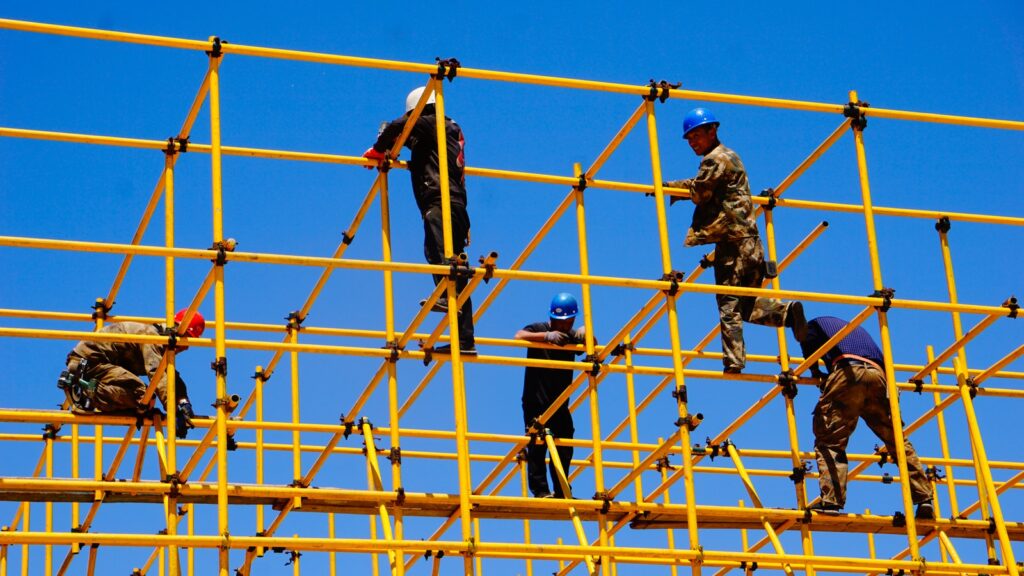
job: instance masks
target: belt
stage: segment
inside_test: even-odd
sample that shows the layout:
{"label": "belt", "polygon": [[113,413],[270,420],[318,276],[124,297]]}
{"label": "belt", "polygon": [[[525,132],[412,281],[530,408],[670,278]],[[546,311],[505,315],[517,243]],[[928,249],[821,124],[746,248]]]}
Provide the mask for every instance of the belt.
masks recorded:
{"label": "belt", "polygon": [[863,357],[852,354],[845,354],[838,357],[832,362],[831,369],[834,371],[841,368],[849,366],[864,366],[874,368],[882,372],[884,372],[880,366],[873,361]]}

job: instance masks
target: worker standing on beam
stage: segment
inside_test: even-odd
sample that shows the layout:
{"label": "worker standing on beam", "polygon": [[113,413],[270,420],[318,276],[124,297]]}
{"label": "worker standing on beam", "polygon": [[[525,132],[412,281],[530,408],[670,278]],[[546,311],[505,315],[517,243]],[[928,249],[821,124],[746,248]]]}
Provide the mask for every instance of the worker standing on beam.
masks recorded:
{"label": "worker standing on beam", "polygon": [[[885,445],[889,457],[896,458],[892,418],[885,377],[883,354],[867,332],[859,326],[821,357],[828,370],[827,376],[816,363],[810,367],[812,375],[821,380],[821,395],[813,413],[813,430],[815,437],[815,451],[820,477],[821,500],[810,508],[814,510],[840,510],[845,506],[848,465],[846,450],[848,442],[858,423],[858,418],[863,418],[871,430]],[[915,517],[919,519],[934,519],[933,492],[914,448],[909,440],[904,442],[909,480],[912,499],[917,506]],[[822,316],[808,322],[806,338],[800,344],[805,357],[812,355],[833,336],[846,326],[847,322],[836,317]]]}
{"label": "worker standing on beam", "polygon": [[[411,150],[409,169],[414,195],[424,223],[424,252],[427,262],[434,265],[445,265],[441,188],[437,141],[435,101],[432,93],[405,142],[405,146]],[[470,220],[467,210],[467,196],[465,182],[465,139],[461,128],[455,121],[445,117],[453,250],[457,257],[469,244]],[[386,154],[400,135],[425,88],[421,87],[413,90],[406,97],[405,114],[385,125],[373,146],[364,153],[362,157],[382,163],[387,160]],[[460,353],[476,355],[472,301],[467,297],[459,312],[458,324]],[[442,296],[431,310],[435,312],[448,313],[447,296]],[[455,288],[461,292],[467,284],[466,277],[459,274]],[[451,349],[448,345],[436,347],[435,352],[446,353]],[[446,279],[444,275],[433,275],[435,286]]]}
{"label": "worker standing on beam", "polygon": [[[760,288],[766,273],[762,244],[759,236],[745,168],[738,155],[718,141],[717,130],[719,123],[711,111],[697,107],[684,116],[683,135],[695,153],[703,157],[696,178],[665,182],[666,187],[690,189],[692,202],[696,205],[684,243],[686,247],[715,243],[714,262],[715,280],[718,285]],[[746,360],[743,333],[743,321],[768,326],[792,328],[795,338],[800,341],[807,330],[801,302],[784,303],[777,299],[717,294],[720,318],[724,373],[737,374],[744,369]],[[679,200],[681,196],[671,196],[670,205]]]}
{"label": "worker standing on beam", "polygon": [[[123,342],[80,341],[67,356],[67,369],[61,375],[58,385],[65,393],[73,412],[80,414],[113,413],[128,413],[134,415],[149,408],[139,405],[148,387],[139,377],[146,374],[152,381],[161,362],[167,345]],[[189,429],[195,427],[192,421],[195,415],[189,399],[186,385],[179,372],[176,372],[175,393],[177,400],[176,421],[176,436],[185,438]],[[161,325],[126,321],[107,324],[100,329],[100,333],[157,336],[168,336],[175,332]],[[205,330],[205,320],[199,312],[194,312],[184,335],[191,338],[199,338]],[[156,394],[165,408],[167,403],[167,378],[161,378],[156,388]],[[174,350],[179,353],[189,349],[187,344],[177,340]],[[175,323],[181,323],[187,310],[183,309],[176,314]]]}
{"label": "worker standing on beam", "polygon": [[[558,346],[576,345],[584,343],[585,328],[572,329],[578,310],[578,303],[571,294],[563,292],[556,295],[550,303],[549,321],[532,323],[516,332],[515,339]],[[574,372],[570,369],[548,368],[528,366],[525,371],[522,401],[524,424],[528,432],[539,418],[572,382]],[[527,448],[527,468],[528,484],[533,496],[540,498],[565,498],[553,461],[557,457],[567,474],[573,453],[573,446],[559,446],[556,454],[551,454],[550,470],[555,489],[553,495],[549,487],[545,465],[547,449],[542,439],[540,442],[531,441]],[[573,439],[575,430],[569,406],[567,401],[559,406],[550,418],[540,427],[548,429],[556,439]],[[527,358],[571,362],[582,350],[530,347],[527,352]]]}

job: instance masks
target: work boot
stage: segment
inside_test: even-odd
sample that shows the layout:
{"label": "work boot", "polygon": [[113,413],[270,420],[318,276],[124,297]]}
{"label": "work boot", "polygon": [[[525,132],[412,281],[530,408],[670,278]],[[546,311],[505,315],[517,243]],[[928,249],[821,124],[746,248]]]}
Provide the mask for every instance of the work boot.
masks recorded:
{"label": "work boot", "polygon": [[534,495],[535,498],[545,499],[549,499],[554,497],[552,493],[548,492],[544,491],[546,492],[539,492],[535,494]]}
{"label": "work boot", "polygon": [[[475,346],[471,346],[467,347],[460,346],[460,351],[461,355],[472,356],[476,356],[477,352]],[[439,354],[451,355],[451,346],[446,344],[446,345],[439,346],[434,348],[434,353]]]}
{"label": "work boot", "polygon": [[[432,312],[447,314],[448,310],[448,303],[446,297],[440,297],[434,304],[431,309]],[[421,307],[425,305],[428,299],[422,299],[419,303]],[[458,314],[461,315],[461,309]]]}
{"label": "work boot", "polygon": [[842,510],[842,505],[820,500],[808,506],[807,505],[807,510],[817,512],[836,512]]}
{"label": "work boot", "polygon": [[729,367],[725,367],[722,374],[733,375],[741,374],[743,369],[742,367],[734,366]]}
{"label": "work boot", "polygon": [[802,342],[806,339],[808,330],[807,325],[807,321],[804,312],[802,302],[795,301],[790,303],[787,309],[784,323],[785,327],[791,328],[794,336],[798,342]]}
{"label": "work boot", "polygon": [[919,503],[915,513],[915,518],[921,520],[935,520],[935,514],[933,502],[930,498],[929,500]]}

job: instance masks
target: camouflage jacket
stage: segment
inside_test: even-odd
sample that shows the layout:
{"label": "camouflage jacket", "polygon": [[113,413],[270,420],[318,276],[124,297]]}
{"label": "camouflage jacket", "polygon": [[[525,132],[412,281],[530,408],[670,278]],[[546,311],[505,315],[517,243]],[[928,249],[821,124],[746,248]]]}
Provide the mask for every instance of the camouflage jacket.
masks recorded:
{"label": "camouflage jacket", "polygon": [[[71,353],[87,360],[90,366],[97,366],[103,364],[112,364],[125,369],[138,376],[147,376],[152,379],[161,362],[166,346],[162,344],[147,344],[135,342],[114,342],[80,341]],[[156,336],[163,335],[163,325],[147,324],[126,321],[111,323],[103,326],[99,332],[135,335],[147,335]],[[176,371],[176,387],[179,399],[187,396],[185,384],[180,375]],[[156,392],[162,402],[166,403],[165,386],[161,385]]]}
{"label": "camouflage jacket", "polygon": [[704,156],[696,178],[669,182],[669,186],[691,188],[691,200],[696,204],[690,228],[684,242],[687,247],[758,236],[757,224],[753,217],[754,210],[745,169],[738,155],[724,145],[720,144]]}

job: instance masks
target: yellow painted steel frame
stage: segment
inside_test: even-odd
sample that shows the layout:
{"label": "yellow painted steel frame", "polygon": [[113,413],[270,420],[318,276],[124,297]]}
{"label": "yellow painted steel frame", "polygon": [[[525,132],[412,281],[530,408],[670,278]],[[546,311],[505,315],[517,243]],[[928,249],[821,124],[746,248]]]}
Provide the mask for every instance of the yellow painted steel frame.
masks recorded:
{"label": "yellow painted steel frame", "polygon": [[[461,554],[464,574],[483,574],[484,559],[523,559],[529,576],[536,561],[557,562],[560,575],[583,563],[591,574],[616,575],[619,564],[689,565],[696,576],[705,565],[718,567],[717,575],[758,564],[792,574],[795,568],[842,572],[1019,575],[1010,538],[1022,538],[1023,525],[1005,520],[998,496],[1024,482],[1024,463],[988,460],[973,403],[976,395],[1024,399],[1019,390],[978,387],[988,377],[1023,378],[1024,374],[1003,370],[1024,354],[1020,345],[985,370],[968,370],[966,346],[1001,317],[1017,315],[1015,298],[996,306],[959,303],[948,238],[950,220],[1022,227],[1024,218],[879,207],[872,203],[865,150],[863,116],[1024,131],[1024,122],[866,108],[851,90],[848,105],[819,103],[549,77],[362,58],[172,38],[0,19],[0,28],[207,52],[207,69],[177,137],[162,141],[0,127],[0,136],[162,150],[164,167],[129,244],[0,237],[0,246],[118,254],[124,258],[106,297],[96,300],[93,332],[0,327],[0,337],[75,339],[166,344],[166,338],[98,333],[106,321],[158,321],[108,315],[135,255],[165,258],[165,325],[175,325],[175,259],[215,259],[176,330],[179,337],[210,291],[214,294],[213,338],[192,340],[189,345],[213,347],[216,360],[215,416],[195,418],[201,440],[177,440],[175,386],[168,386],[167,416],[140,417],[138,439],[133,418],[0,409],[0,422],[46,423],[42,452],[30,480],[0,477],[0,492],[20,501],[11,523],[0,531],[0,575],[6,574],[11,545],[21,545],[21,574],[30,574],[29,546],[43,546],[43,573],[53,574],[53,545],[70,547],[56,574],[65,574],[83,545],[90,549],[85,573],[95,573],[99,546],[156,546],[139,573],[181,574],[179,547],[187,548],[186,573],[195,574],[195,548],[216,549],[220,575],[229,574],[230,550],[244,550],[243,576],[268,546],[290,552],[293,574],[301,574],[301,551],[328,551],[333,575],[336,552],[369,554],[376,574],[379,554],[387,554],[391,574],[403,574],[423,552],[433,553],[432,573],[437,574],[443,554]],[[868,533],[869,558],[834,558],[814,554],[811,536],[814,526],[799,513],[765,508],[751,478],[789,476],[787,469],[748,469],[728,438],[781,393],[781,377],[756,374],[733,376],[686,368],[695,359],[721,357],[704,351],[718,332],[714,328],[691,350],[682,349],[679,302],[685,293],[777,297],[862,306],[846,327],[807,359],[790,358],[784,331],[778,330],[778,356],[750,354],[751,362],[774,363],[798,376],[870,316],[878,317],[909,546],[891,559],[877,559],[872,514],[844,518],[845,530]],[[460,77],[643,96],[641,103],[585,172],[577,163],[569,176],[466,167],[466,175],[572,187],[508,269],[496,269],[496,252],[485,257],[462,292],[450,276],[436,287],[404,333],[395,331],[393,273],[445,274],[449,267],[392,261],[388,169],[409,169],[397,156],[429,98],[434,97],[438,143],[446,139],[443,76]],[[655,110],[658,99],[702,100],[847,115],[840,125],[767,196],[752,199],[765,219],[768,260],[776,261],[774,207],[863,214],[875,296],[868,297],[782,290],[778,276],[758,289],[697,284],[702,267],[685,277],[672,268]],[[224,233],[223,155],[237,155],[372,167],[372,161],[352,156],[224,146],[221,141],[220,67],[226,54],[430,74],[426,87],[331,258],[236,252]],[[557,440],[537,428],[551,455],[559,444],[591,448],[591,455],[571,463],[551,459],[564,494],[572,498],[570,481],[585,469],[592,472],[596,491],[592,500],[527,500],[526,466],[521,452],[531,437],[470,432],[464,366],[466,361],[506,366],[576,369],[582,373],[535,424],[540,428],[560,405],[588,403],[591,439]],[[511,281],[574,283],[580,286],[585,334],[583,362],[554,362],[499,356],[465,356],[459,346],[457,315],[462,303],[491,276],[499,279],[475,311],[476,322]],[[653,195],[663,278],[648,280],[591,275],[584,199],[587,188]],[[228,321],[225,316],[225,265],[231,261],[320,267],[324,269],[306,301],[292,317],[280,343],[227,339],[227,330],[281,331],[281,327]],[[949,297],[947,302],[892,300],[885,295],[874,216],[940,219],[937,228]],[[300,407],[299,355],[312,353],[368,356],[383,361],[339,426],[303,422]],[[210,155],[213,249],[197,250],[175,246],[174,168],[204,104],[209,108],[210,144],[188,143],[188,150]],[[340,268],[381,272],[384,279],[384,331],[305,327],[301,325],[334,271]],[[703,418],[688,406],[685,377],[744,381],[773,387],[708,443],[725,449],[733,468],[698,466],[707,451],[694,451],[690,434]],[[919,537],[909,490],[904,439],[935,417],[943,457],[921,461],[943,467],[953,520],[932,522]],[[779,198],[804,172],[847,133],[852,133],[861,190],[860,205]],[[938,356],[929,345],[924,367],[894,363],[888,320],[889,307],[951,313],[954,339]],[[455,461],[459,494],[430,496],[405,491],[401,467],[401,437],[454,441],[455,453],[408,449],[404,457]],[[351,515],[371,510],[369,539],[336,539],[334,511],[328,512],[328,539],[275,536],[286,516],[321,503],[358,503]],[[118,498],[159,498],[166,524],[160,536],[89,533],[101,505],[116,493]],[[540,273],[521,269],[527,259],[570,206],[575,206],[580,273]],[[399,421],[446,362],[452,374],[455,431],[401,429]],[[648,302],[602,347],[595,340],[592,285],[651,291]],[[597,173],[640,120],[646,120],[652,175],[651,184],[597,180]],[[330,455],[354,456],[365,452],[367,491],[315,489],[312,483]],[[366,450],[338,447],[383,378],[387,377],[388,449],[377,447],[368,418],[358,421]],[[695,474],[737,474],[754,508],[697,505]],[[253,392],[244,403],[227,393],[227,349],[272,350],[266,369],[257,365]],[[653,444],[640,442],[640,413],[671,383],[679,416],[673,433]],[[264,421],[264,386],[286,351],[291,359],[291,421]],[[666,549],[617,547],[614,537],[622,527],[653,513],[669,514]],[[447,326],[452,356],[438,360],[402,405],[398,402],[397,361],[427,359]],[[373,201],[380,197],[382,260],[362,261],[343,258]],[[598,387],[611,374],[625,375],[627,415],[609,435],[602,434]],[[256,487],[228,484],[228,441],[237,429],[253,429],[256,442],[238,442],[238,449],[254,451]],[[253,495],[281,502],[277,517],[266,526],[262,502],[255,504],[255,538],[230,533],[229,511]],[[740,552],[704,550],[699,523],[709,518],[734,523],[743,540]],[[973,458],[952,457],[943,412],[959,399],[964,407]],[[430,513],[446,521],[425,541],[405,538],[405,506],[426,506],[429,501],[444,502]],[[530,519],[569,518],[579,545],[532,543]],[[524,544],[482,541],[480,521],[484,514],[523,520]],[[786,395],[788,450],[749,449],[756,458],[788,459],[795,470],[811,453],[800,449],[793,400]],[[465,255],[454,254],[445,146],[438,146],[445,262],[465,262]],[[264,485],[265,451],[290,451],[294,481],[289,488]],[[898,390],[932,391],[934,406],[905,428],[900,417]],[[963,563],[953,541],[955,537],[985,538],[989,562],[1001,553],[1001,565]],[[313,334],[384,339],[385,348],[298,343],[300,329]],[[194,497],[216,503],[217,534],[196,536]],[[150,381],[142,405],[151,405],[159,381],[175,382],[175,349],[170,348]],[[140,242],[161,199],[164,203],[165,246],[144,246]],[[90,315],[42,311],[0,310],[0,317],[73,321],[90,320]],[[635,345],[663,319],[667,319],[670,349],[640,349]],[[448,317],[426,336],[416,332],[434,303],[447,296]],[[54,493],[71,499],[71,532],[55,530]],[[55,446],[68,442],[71,480],[54,478]],[[93,481],[79,480],[81,444],[93,440]],[[778,535],[799,524],[803,554],[786,554]],[[861,474],[875,457],[850,453],[852,480],[874,480]],[[814,229],[778,267],[782,270],[825,230],[827,221]],[[637,404],[636,378],[656,374],[661,382]],[[506,456],[474,452],[470,443],[493,442],[511,446]],[[132,444],[138,449],[130,480],[120,480],[117,473]],[[960,510],[956,487],[977,487],[979,500]],[[145,456],[155,450],[159,482],[142,479]],[[43,530],[31,531],[31,502],[44,502]],[[920,547],[938,539],[942,562],[925,562]],[[471,462],[496,465],[472,490]],[[479,344],[517,348],[544,345],[481,337]],[[332,433],[325,445],[302,444],[302,432]],[[672,528],[684,522],[689,547],[676,550]],[[266,431],[289,431],[290,444],[265,444]],[[682,479],[685,505],[671,504],[668,490]],[[391,461],[391,491],[384,491],[380,455]],[[960,313],[984,314],[984,318],[964,334]],[[195,483],[189,479],[211,446],[216,451]],[[521,477],[519,497],[500,494],[517,473]],[[750,546],[746,528],[760,525],[767,537]],[[458,542],[439,539],[458,519],[462,532]],[[797,508],[809,504],[803,480],[795,482]],[[642,474],[657,473],[661,482],[645,495]],[[124,437],[104,436],[103,425],[127,425]],[[37,441],[38,436],[0,433],[0,441]],[[954,467],[972,467],[972,480],[955,480]],[[595,520],[598,539],[588,542],[583,522]],[[991,469],[1017,470],[1013,477],[997,483]],[[315,463],[303,474],[302,452],[318,453]],[[651,366],[637,360],[667,357],[672,367]],[[118,445],[105,473],[103,445]],[[668,455],[680,455],[683,464],[669,475]],[[422,339],[424,352],[404,350],[413,337]],[[83,519],[78,512],[84,493],[93,503]],[[96,425],[92,438],[80,436],[81,423]],[[179,450],[192,450],[187,463],[178,470]],[[615,501],[632,484],[634,502]],[[954,375],[956,386],[940,384],[940,376]],[[895,379],[897,369],[912,374],[906,383]],[[629,462],[604,454],[628,451]],[[69,422],[70,440],[56,435]],[[178,533],[178,524],[187,517],[187,535]],[[775,554],[757,553],[770,542]],[[614,440],[629,427],[629,441]],[[254,405],[255,420],[243,420]],[[216,482],[205,483],[215,468]]]}

